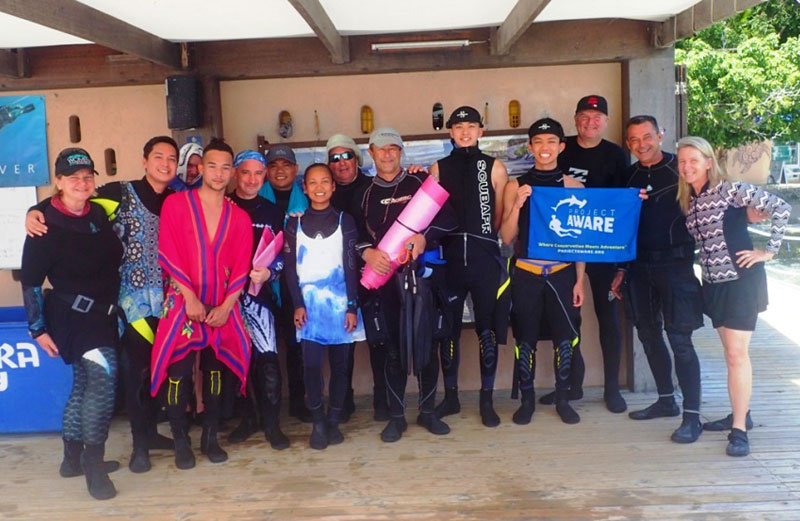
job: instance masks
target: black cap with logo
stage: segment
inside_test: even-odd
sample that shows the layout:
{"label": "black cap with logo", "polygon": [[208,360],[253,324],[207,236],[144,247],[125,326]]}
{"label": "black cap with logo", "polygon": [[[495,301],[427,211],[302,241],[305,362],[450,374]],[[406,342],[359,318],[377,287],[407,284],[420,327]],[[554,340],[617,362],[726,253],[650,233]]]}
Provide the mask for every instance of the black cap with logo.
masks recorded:
{"label": "black cap with logo", "polygon": [[565,137],[562,125],[557,121],[551,118],[542,118],[533,123],[528,130],[528,134],[529,138],[542,134],[552,134],[557,136],[562,141],[564,141]]}
{"label": "black cap with logo", "polygon": [[480,113],[475,108],[468,106],[461,106],[452,112],[445,126],[449,129],[455,124],[465,122],[471,122],[478,123],[480,127],[483,127],[482,119]]}
{"label": "black cap with logo", "polygon": [[606,115],[608,115],[608,108],[607,101],[604,97],[597,95],[589,95],[580,99],[576,108],[576,114],[584,110],[596,110],[601,112]]}
{"label": "black cap with logo", "polygon": [[69,176],[82,169],[88,169],[96,175],[98,175],[93,161],[87,151],[81,148],[68,148],[61,151],[57,157],[55,163],[55,174],[62,176]]}

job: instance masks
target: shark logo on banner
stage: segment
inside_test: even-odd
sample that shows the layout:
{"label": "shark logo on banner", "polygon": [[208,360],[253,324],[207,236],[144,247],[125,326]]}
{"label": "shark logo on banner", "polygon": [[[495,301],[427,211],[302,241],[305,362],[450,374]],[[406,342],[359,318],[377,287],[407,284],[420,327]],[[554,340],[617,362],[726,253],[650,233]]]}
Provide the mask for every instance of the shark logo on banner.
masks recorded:
{"label": "shark logo on banner", "polygon": [[528,258],[561,261],[620,262],[636,259],[636,242],[641,203],[637,189],[630,188],[608,189],[575,189],[551,187],[534,187],[530,199]]}

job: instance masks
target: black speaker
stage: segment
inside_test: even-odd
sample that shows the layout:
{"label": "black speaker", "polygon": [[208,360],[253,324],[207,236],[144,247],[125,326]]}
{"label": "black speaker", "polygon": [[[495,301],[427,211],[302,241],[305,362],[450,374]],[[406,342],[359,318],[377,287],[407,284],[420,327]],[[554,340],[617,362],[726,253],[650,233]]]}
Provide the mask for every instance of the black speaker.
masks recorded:
{"label": "black speaker", "polygon": [[201,84],[195,76],[171,76],[166,78],[166,91],[168,128],[172,130],[184,130],[203,126]]}

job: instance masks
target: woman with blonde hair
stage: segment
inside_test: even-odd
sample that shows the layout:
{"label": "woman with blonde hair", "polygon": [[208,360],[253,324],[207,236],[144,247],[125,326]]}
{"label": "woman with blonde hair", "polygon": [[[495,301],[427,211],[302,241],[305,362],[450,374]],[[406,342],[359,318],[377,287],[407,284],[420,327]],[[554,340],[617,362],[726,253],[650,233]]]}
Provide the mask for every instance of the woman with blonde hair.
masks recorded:
{"label": "woman with blonde hair", "polygon": [[[790,205],[780,198],[758,187],[744,182],[727,180],[716,159],[711,145],[704,138],[689,136],[678,141],[678,201],[686,216],[686,226],[699,245],[704,311],[711,319],[723,344],[728,371],[728,389],[732,407],[732,414],[723,419],[704,424],[704,430],[731,430],[726,453],[731,456],[744,456],[750,453],[746,430],[753,425],[748,412],[752,388],[752,368],[748,352],[749,341],[755,328],[758,313],[766,309],[768,299],[764,262],[772,259],[779,250],[791,209]],[[764,251],[755,249],[747,230],[747,207],[763,212],[772,219],[771,234]]]}

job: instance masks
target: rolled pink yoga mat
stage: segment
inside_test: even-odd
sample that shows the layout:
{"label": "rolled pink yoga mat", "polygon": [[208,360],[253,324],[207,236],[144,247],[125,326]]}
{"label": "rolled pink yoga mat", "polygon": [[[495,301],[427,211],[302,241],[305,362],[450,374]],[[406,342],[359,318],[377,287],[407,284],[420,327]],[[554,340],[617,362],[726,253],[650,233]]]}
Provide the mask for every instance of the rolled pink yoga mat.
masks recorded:
{"label": "rolled pink yoga mat", "polygon": [[422,231],[428,227],[449,196],[448,192],[432,177],[428,177],[406,206],[380,242],[376,248],[388,254],[391,260],[392,268],[386,275],[379,275],[368,266],[364,270],[360,282],[366,289],[377,289],[386,283],[400,266],[398,260],[405,247],[406,243],[411,236]]}

